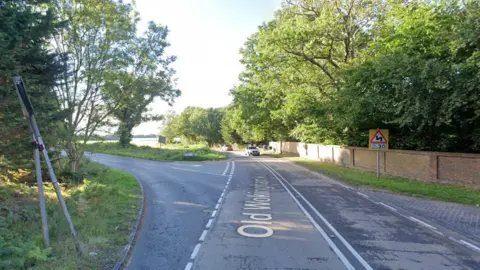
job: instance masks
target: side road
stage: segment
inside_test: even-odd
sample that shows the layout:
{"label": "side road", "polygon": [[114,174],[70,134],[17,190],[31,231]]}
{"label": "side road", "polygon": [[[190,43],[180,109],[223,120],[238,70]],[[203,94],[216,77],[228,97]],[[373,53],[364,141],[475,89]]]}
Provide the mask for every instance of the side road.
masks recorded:
{"label": "side road", "polygon": [[[436,232],[473,250],[480,252],[480,207],[446,202],[395,194],[381,190],[364,187],[352,187],[338,180],[318,172],[313,171],[289,161],[278,159],[271,159],[277,164],[276,169],[282,173],[298,180],[309,180],[326,181],[334,183],[340,188],[347,189],[354,193],[381,205],[386,209],[403,216],[432,229],[435,228]],[[280,165],[287,163],[291,166]]]}

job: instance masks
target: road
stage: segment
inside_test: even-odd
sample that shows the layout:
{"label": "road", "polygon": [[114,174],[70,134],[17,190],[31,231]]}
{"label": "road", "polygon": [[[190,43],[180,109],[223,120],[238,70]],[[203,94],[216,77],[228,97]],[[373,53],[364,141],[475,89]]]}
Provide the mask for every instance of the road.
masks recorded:
{"label": "road", "polygon": [[365,194],[285,161],[261,157],[246,157],[234,152],[230,160],[219,162],[163,162],[96,154],[90,158],[106,165],[124,170],[136,176],[144,187],[146,199],[145,215],[137,240],[126,269],[184,269],[188,270],[283,269],[295,270],[338,269],[480,269],[480,250],[449,239],[453,232],[443,231],[435,224],[426,223],[420,218],[406,215],[403,211],[374,200]]}

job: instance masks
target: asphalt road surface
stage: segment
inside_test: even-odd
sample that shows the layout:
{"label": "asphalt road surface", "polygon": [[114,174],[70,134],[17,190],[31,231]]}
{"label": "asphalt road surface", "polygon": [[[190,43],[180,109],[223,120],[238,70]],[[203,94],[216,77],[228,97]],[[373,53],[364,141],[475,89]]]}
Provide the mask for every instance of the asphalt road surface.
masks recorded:
{"label": "asphalt road surface", "polygon": [[96,154],[90,158],[106,165],[126,171],[136,176],[144,187],[146,198],[145,215],[137,240],[126,269],[207,270],[273,269],[298,270],[331,269],[480,269],[480,251],[449,239],[448,233],[420,219],[403,214],[402,210],[374,201],[365,194],[285,161],[261,157],[245,157],[238,153],[232,153],[231,160],[219,162],[163,162]]}

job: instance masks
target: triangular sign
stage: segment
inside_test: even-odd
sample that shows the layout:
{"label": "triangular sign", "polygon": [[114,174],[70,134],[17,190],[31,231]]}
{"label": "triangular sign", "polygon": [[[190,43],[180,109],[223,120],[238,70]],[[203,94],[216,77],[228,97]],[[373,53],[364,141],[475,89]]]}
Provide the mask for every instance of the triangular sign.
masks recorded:
{"label": "triangular sign", "polygon": [[387,141],[385,137],[381,132],[380,130],[377,130],[373,137],[371,139],[371,143],[387,143]]}

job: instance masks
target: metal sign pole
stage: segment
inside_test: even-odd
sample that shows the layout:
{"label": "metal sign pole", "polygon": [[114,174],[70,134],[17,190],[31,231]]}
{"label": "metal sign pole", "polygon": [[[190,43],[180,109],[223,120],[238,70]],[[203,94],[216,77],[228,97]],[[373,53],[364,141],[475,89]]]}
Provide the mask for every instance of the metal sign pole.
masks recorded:
{"label": "metal sign pole", "polygon": [[380,175],[380,151],[377,150],[376,153],[377,151],[377,165],[376,176],[379,177]]}
{"label": "metal sign pole", "polygon": [[32,136],[34,140],[34,155],[35,161],[36,177],[39,195],[40,208],[41,212],[42,224],[42,228],[44,239],[44,243],[46,248],[50,247],[49,239],[49,235],[47,219],[46,206],[44,192],[42,177],[40,158],[40,153],[37,145],[35,141],[35,137]]}
{"label": "metal sign pole", "polygon": [[[64,199],[54,171],[51,164],[48,154],[47,150],[45,149],[43,140],[41,137],[34,115],[33,111],[33,107],[29,100],[24,84],[20,76],[14,77],[14,82],[18,92],[21,102],[22,107],[24,114],[27,119],[34,139],[36,144],[37,150],[42,152],[46,162],[49,175],[56,192],[56,194],[68,223],[69,223],[71,233],[74,239],[76,248],[78,253],[82,254],[81,248],[78,240],[77,235],[66,204]],[[38,158],[40,155],[38,153]]]}

